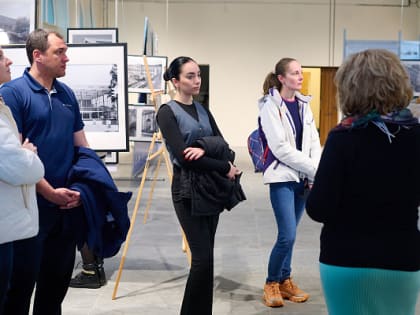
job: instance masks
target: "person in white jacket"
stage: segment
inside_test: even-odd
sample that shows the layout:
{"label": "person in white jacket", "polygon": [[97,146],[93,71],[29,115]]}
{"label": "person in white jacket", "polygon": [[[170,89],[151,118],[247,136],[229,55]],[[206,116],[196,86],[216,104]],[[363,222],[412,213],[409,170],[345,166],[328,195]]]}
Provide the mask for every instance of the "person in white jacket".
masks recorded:
{"label": "person in white jacket", "polygon": [[[36,198],[35,185],[44,175],[44,168],[42,163],[36,153],[36,147],[27,139],[21,144],[18,131],[14,120],[10,110],[5,104],[0,95],[0,157],[2,161],[0,164],[0,198],[1,202],[0,213],[0,314],[2,314],[3,305],[9,284],[12,267],[13,251],[13,241],[35,236],[38,232],[38,210]],[[4,55],[3,51],[0,47],[0,85],[11,80],[10,67],[12,61]]]}
{"label": "person in white jacket", "polygon": [[270,153],[272,162],[263,173],[264,184],[269,184],[270,198],[278,228],[278,236],[269,258],[268,273],[264,287],[263,301],[268,307],[278,307],[284,305],[284,299],[296,302],[305,302],[310,296],[298,287],[291,277],[291,261],[297,226],[304,210],[307,193],[314,178],[321,152],[320,140],[309,103],[311,97],[300,94],[299,91],[302,87],[303,77],[301,65],[293,58],[283,58],[275,65],[275,71],[268,74],[263,85],[264,96],[259,100],[260,120],[262,130],[266,138]]}

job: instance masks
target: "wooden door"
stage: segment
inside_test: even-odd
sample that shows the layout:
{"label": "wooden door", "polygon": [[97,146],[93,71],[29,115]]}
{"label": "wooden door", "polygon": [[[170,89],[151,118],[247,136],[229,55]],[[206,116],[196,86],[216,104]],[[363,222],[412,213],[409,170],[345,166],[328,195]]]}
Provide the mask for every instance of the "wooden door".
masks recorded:
{"label": "wooden door", "polygon": [[324,144],[330,130],[337,125],[338,121],[338,112],[336,98],[336,89],[333,80],[338,67],[322,67],[321,70],[320,105],[320,137],[321,145],[325,145]]}

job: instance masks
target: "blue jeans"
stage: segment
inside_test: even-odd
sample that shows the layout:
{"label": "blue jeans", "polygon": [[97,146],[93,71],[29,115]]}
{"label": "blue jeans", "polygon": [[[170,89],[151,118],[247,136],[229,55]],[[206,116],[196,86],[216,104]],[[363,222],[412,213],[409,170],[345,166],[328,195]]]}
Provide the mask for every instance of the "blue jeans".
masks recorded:
{"label": "blue jeans", "polygon": [[304,186],[304,181],[298,182],[283,182],[270,184],[270,197],[277,225],[278,231],[277,239],[270,256],[268,267],[268,273],[267,282],[275,281],[280,282],[290,277],[291,273],[291,264],[293,248],[296,236],[297,226],[303,213],[305,205]]}

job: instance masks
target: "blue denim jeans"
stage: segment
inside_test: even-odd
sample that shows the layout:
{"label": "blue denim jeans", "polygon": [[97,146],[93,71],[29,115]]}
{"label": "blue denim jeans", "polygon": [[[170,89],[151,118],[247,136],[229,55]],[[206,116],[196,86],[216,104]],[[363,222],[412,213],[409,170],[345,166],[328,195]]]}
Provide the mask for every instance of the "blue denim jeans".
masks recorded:
{"label": "blue denim jeans", "polygon": [[270,184],[270,197],[277,225],[278,231],[277,239],[269,258],[267,282],[275,281],[280,282],[290,277],[291,273],[291,262],[297,227],[303,213],[305,205],[304,186],[304,181],[298,182],[283,182]]}

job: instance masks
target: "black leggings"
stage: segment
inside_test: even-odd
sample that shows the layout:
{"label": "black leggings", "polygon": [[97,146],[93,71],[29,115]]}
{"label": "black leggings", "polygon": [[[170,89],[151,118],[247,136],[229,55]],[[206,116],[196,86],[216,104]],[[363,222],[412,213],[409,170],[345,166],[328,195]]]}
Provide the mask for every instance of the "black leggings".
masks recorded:
{"label": "black leggings", "polygon": [[190,271],[185,290],[181,311],[180,315],[212,315],[213,291],[213,257],[215,234],[219,218],[219,214],[210,216],[191,216],[191,201],[188,199],[177,198],[177,189],[173,186],[172,188],[174,205],[177,216],[186,236],[192,255],[192,259]]}

